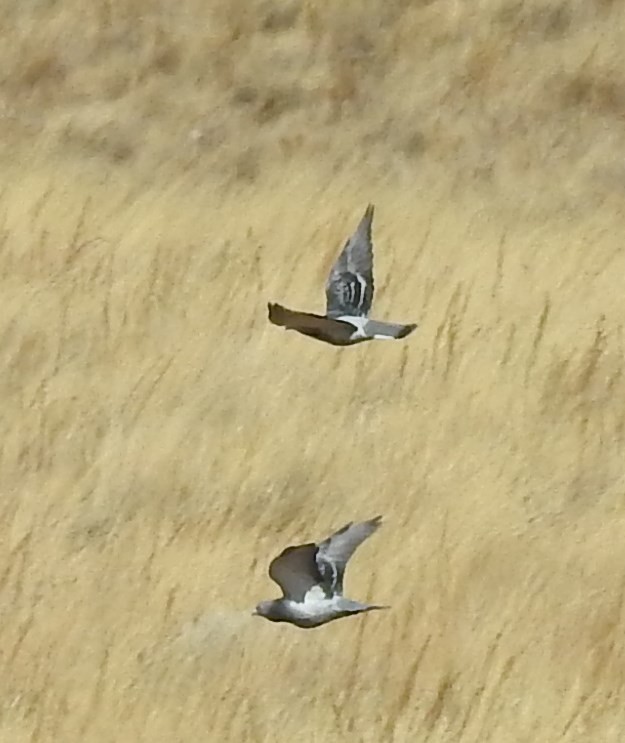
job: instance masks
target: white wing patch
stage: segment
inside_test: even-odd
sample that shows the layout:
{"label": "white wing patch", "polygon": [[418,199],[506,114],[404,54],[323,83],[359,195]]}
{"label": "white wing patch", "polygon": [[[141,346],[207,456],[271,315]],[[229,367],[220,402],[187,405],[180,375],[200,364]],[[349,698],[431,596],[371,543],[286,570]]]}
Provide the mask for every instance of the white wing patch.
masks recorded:
{"label": "white wing patch", "polygon": [[293,602],[291,605],[293,612],[301,617],[318,617],[326,615],[335,611],[340,606],[343,599],[339,595],[328,599],[322,591],[323,598],[315,598],[310,601],[309,596],[316,589],[312,589],[306,596],[304,602],[299,603]]}
{"label": "white wing patch", "polygon": [[321,586],[315,586],[306,593],[303,602],[288,601],[288,609],[291,614],[300,618],[313,618],[322,616],[336,608],[336,598],[327,598]]}
{"label": "white wing patch", "polygon": [[305,594],[303,604],[312,606],[327,602],[327,597],[323,589],[320,585],[315,585]]}
{"label": "white wing patch", "polygon": [[349,323],[355,328],[355,332],[351,338],[368,337],[365,331],[365,327],[368,320],[366,317],[362,316],[342,315],[337,317],[337,320]]}
{"label": "white wing patch", "polygon": [[[355,271],[355,276],[360,286],[359,296],[356,303],[358,309],[361,309],[365,302],[366,293],[368,284],[364,277],[359,273]],[[365,317],[368,313],[368,308],[362,310]],[[353,301],[356,297],[351,297]],[[354,293],[354,290],[351,291]]]}

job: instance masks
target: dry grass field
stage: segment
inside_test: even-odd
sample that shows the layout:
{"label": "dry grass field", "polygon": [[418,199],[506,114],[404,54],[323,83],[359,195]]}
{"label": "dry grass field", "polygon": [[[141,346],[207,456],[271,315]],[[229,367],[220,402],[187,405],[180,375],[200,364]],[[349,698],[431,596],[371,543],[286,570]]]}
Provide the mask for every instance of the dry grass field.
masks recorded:
{"label": "dry grass field", "polygon": [[[621,743],[625,726],[625,245],[625,97],[624,6],[614,0],[345,0],[341,2],[276,0],[4,0],[0,50],[0,457],[0,742],[233,742]],[[390,604],[392,609],[305,631],[250,616],[255,603],[278,594],[265,572],[272,555],[298,540],[319,539],[347,521],[381,515],[385,526],[356,554],[346,585],[352,596]],[[337,349],[268,325],[266,300],[319,312],[326,272],[369,200],[376,204],[376,317],[420,323],[408,340]]]}

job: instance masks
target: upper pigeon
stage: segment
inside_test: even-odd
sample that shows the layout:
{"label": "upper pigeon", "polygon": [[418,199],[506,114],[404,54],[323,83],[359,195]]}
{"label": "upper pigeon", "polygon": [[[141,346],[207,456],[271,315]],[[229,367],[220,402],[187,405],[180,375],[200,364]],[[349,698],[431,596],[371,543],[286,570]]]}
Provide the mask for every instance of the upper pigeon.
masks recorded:
{"label": "upper pigeon", "polygon": [[268,303],[269,319],[273,324],[290,329],[337,346],[347,346],[374,339],[400,339],[406,337],[416,328],[416,324],[396,324],[368,319],[374,292],[373,267],[373,252],[371,230],[374,208],[371,203],[367,208],[356,230],[348,240],[330,272],[326,285],[326,315],[321,315],[291,310],[279,304]]}

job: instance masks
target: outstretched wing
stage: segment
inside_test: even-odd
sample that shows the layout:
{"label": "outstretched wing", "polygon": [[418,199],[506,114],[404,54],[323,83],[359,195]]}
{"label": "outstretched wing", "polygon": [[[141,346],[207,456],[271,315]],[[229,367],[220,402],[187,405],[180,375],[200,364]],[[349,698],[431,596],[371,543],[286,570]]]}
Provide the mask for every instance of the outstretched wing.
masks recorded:
{"label": "outstretched wing", "polygon": [[373,253],[371,231],[374,208],[370,203],[356,230],[346,243],[340,255],[332,268],[326,284],[327,315],[333,317],[344,315],[359,316],[367,316],[371,307],[374,289],[373,272]]}
{"label": "outstretched wing", "polygon": [[359,545],[380,527],[382,516],[370,520],[354,524],[350,522],[318,545],[316,560],[319,572],[333,594],[342,595],[344,573],[347,563]]}
{"label": "outstretched wing", "polygon": [[280,326],[297,331],[308,336],[337,345],[347,345],[354,334],[355,329],[354,325],[337,319],[305,312],[293,311],[276,303],[268,303],[268,316],[271,323]]}
{"label": "outstretched wing", "polygon": [[323,581],[318,568],[315,558],[317,546],[313,543],[303,545],[288,547],[269,564],[269,575],[281,588],[285,598],[302,603],[306,594],[309,590]]}

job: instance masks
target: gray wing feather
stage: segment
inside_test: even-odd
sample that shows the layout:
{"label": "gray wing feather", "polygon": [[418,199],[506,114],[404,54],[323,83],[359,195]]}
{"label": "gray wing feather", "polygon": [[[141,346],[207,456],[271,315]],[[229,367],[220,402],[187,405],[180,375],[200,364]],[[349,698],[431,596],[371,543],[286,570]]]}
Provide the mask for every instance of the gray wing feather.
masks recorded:
{"label": "gray wing feather", "polygon": [[327,316],[353,315],[358,316],[367,316],[371,307],[374,289],[373,272],[373,254],[371,230],[374,208],[370,203],[367,208],[356,230],[346,243],[340,255],[332,268],[326,284]]}
{"label": "gray wing feather", "polygon": [[347,563],[359,545],[375,532],[381,523],[381,515],[371,520],[354,524],[351,522],[319,544],[316,558],[317,566],[327,588],[331,590],[332,594],[342,594],[344,573]]}
{"label": "gray wing feather", "polygon": [[315,557],[318,547],[312,543],[287,548],[277,557],[272,561],[269,567],[269,575],[280,587],[285,598],[295,601],[303,601],[306,594],[313,587],[320,584],[324,580],[319,571]]}

